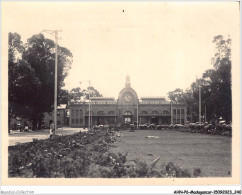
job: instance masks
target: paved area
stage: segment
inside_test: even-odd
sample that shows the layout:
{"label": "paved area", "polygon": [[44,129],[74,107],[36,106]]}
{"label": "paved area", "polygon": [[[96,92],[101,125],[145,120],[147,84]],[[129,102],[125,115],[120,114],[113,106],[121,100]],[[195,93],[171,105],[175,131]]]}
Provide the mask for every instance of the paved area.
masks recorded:
{"label": "paved area", "polygon": [[[34,138],[37,139],[45,139],[49,138],[49,129],[46,129],[42,130],[36,131],[22,132],[18,131],[20,130],[14,131],[10,131],[10,134],[8,135],[9,141],[9,146],[16,145],[17,143],[21,143],[32,142]],[[56,132],[57,135],[64,135],[77,133],[81,131],[87,131],[87,129],[80,128],[76,128],[65,127],[61,128],[58,128],[58,130]]]}

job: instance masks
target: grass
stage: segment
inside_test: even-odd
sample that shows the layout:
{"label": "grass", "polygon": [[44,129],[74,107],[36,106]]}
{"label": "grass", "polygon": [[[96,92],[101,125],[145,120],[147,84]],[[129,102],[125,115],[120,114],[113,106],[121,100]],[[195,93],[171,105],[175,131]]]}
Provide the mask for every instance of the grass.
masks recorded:
{"label": "grass", "polygon": [[[218,135],[198,134],[168,130],[163,131],[155,130],[137,130],[133,132],[125,131],[119,131],[120,135],[121,135],[110,150],[111,152],[124,154],[128,151],[127,160],[133,160],[138,159],[147,163],[151,162],[158,157],[162,157],[157,165],[158,167],[165,163],[173,162],[176,165],[189,170],[192,174],[195,169],[200,168],[203,177],[231,177],[230,173],[232,172],[232,156],[231,145],[232,141],[231,137],[220,136]],[[147,136],[157,136],[160,138],[144,138]]]}

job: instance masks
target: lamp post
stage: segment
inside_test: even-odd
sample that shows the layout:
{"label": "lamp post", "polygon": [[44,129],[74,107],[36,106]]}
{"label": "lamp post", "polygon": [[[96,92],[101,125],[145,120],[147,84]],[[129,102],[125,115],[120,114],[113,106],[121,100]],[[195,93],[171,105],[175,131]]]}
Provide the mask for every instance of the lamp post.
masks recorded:
{"label": "lamp post", "polygon": [[139,122],[138,111],[139,113],[138,107],[139,103],[139,99],[137,99],[137,131],[139,127]]}
{"label": "lamp post", "polygon": [[[58,32],[61,32],[61,30],[44,30],[41,32],[46,32],[50,34],[55,36],[55,74],[54,91],[54,126],[56,130],[57,128],[57,72],[58,60],[57,62],[58,58]],[[55,134],[55,131],[52,133]]]}
{"label": "lamp post", "polygon": [[201,86],[199,82],[199,124],[201,124]]}

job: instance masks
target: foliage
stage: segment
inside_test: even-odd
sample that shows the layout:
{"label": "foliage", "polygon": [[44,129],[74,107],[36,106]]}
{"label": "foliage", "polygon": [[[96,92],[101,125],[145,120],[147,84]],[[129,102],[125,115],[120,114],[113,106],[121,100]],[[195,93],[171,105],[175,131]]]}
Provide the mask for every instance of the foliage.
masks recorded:
{"label": "foliage", "polygon": [[[33,36],[27,40],[27,43],[23,44],[20,36],[16,33],[9,33],[9,109],[10,111],[9,116],[19,116],[27,118],[33,121],[33,128],[36,129],[37,122],[41,122],[44,112],[49,112],[53,109],[54,97],[54,83],[55,61],[55,45],[54,41],[45,38],[43,34],[38,34]],[[72,60],[72,55],[70,51],[64,47],[58,46],[58,70],[57,86],[58,94],[60,94],[61,89],[64,85],[64,80],[71,66]]]}
{"label": "foliage", "polygon": [[232,119],[232,108],[231,85],[231,48],[230,50],[231,40],[229,39],[226,40],[220,35],[215,36],[213,41],[216,46],[216,52],[214,56],[211,61],[213,65],[214,69],[209,69],[204,72],[202,78],[198,79],[190,85],[192,86],[184,92],[182,89],[176,89],[168,93],[168,95],[171,101],[178,102],[186,103],[187,109],[188,120],[192,122],[198,121],[198,115],[199,93],[199,86],[201,86],[202,111],[202,115],[205,115],[205,105],[206,107],[206,115],[207,121],[218,120],[221,116],[228,123],[230,123]]}
{"label": "foliage", "polygon": [[90,92],[90,97],[102,97],[102,95],[98,90],[91,86],[86,89],[83,89],[83,90],[79,87],[73,88],[69,93],[67,90],[65,98],[72,101],[80,101],[85,99],[88,100],[89,98],[89,90]]}
{"label": "foliage", "polygon": [[178,88],[173,91],[169,92],[168,91],[168,96],[171,101],[178,103],[184,103],[185,101],[184,97],[184,93],[182,89]]}
{"label": "foliage", "polygon": [[8,48],[8,52],[9,64],[8,69],[9,83],[8,81],[9,89],[8,87],[9,95],[9,100],[8,104],[9,108],[9,124],[11,117],[21,116],[24,117],[29,117],[29,113],[32,108],[33,99],[32,98],[35,94],[36,90],[40,87],[40,83],[39,79],[35,75],[35,70],[31,66],[28,61],[22,59],[22,55],[25,49],[20,36],[16,33],[9,33]]}
{"label": "foliage", "polygon": [[[34,142],[22,144],[17,144],[19,145],[9,147],[9,177],[24,177],[33,178],[38,177],[49,178],[58,177],[73,178],[77,177],[108,178],[124,178],[131,177],[129,178],[144,177],[191,177],[192,175],[188,171],[173,165],[173,163],[164,164],[161,168],[156,168],[157,163],[160,159],[159,157],[149,164],[138,160],[132,161],[128,161],[127,154],[123,155],[119,153],[117,154],[109,152],[110,145],[116,141],[117,133],[107,130],[97,130],[94,132],[88,132],[62,136],[58,136],[52,139],[40,140],[35,139]],[[201,171],[196,170],[194,176],[200,176]]]}
{"label": "foliage", "polygon": [[82,92],[83,92],[85,98],[83,99],[89,99],[89,92],[90,90],[90,95],[91,99],[93,97],[102,97],[102,95],[99,91],[94,88],[94,87],[91,86],[89,87],[88,88],[83,90]]}

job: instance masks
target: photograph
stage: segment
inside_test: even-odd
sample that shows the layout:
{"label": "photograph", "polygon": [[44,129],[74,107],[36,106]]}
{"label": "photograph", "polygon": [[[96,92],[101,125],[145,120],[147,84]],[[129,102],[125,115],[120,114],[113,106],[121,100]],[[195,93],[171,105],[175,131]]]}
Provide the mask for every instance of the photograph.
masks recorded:
{"label": "photograph", "polygon": [[85,2],[34,2],[28,1],[9,2],[2,2],[2,148],[3,182],[8,184],[13,182],[22,185],[44,185],[189,185],[240,184],[240,26],[240,9],[239,2]]}

